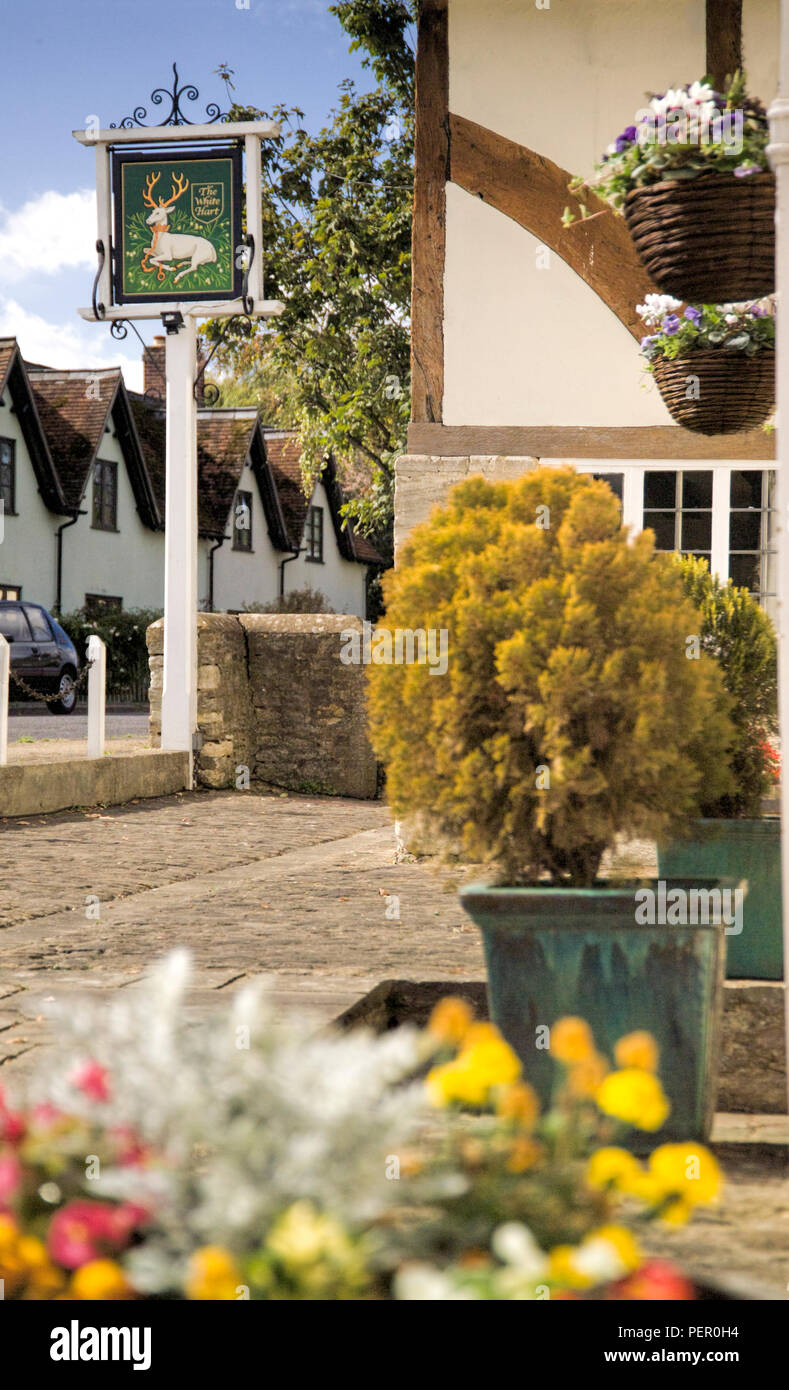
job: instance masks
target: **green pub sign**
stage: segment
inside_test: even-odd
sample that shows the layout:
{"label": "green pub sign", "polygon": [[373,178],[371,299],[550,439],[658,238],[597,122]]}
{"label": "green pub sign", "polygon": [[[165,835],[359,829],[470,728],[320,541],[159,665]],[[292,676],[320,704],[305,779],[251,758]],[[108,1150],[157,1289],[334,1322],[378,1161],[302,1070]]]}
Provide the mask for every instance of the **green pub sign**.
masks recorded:
{"label": "green pub sign", "polygon": [[243,272],[241,225],[241,149],[236,146],[220,148],[194,147],[185,154],[161,156],[113,150],[114,244],[113,267],[114,300],[117,304],[168,301],[178,302],[237,298],[241,295]]}

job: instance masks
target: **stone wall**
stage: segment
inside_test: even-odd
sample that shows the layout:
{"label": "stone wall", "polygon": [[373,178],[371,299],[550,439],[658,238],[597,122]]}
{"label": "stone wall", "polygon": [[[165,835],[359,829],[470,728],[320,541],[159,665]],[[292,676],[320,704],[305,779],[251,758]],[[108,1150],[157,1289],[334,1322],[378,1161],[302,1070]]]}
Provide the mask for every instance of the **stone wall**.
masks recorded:
{"label": "stone wall", "polygon": [[399,550],[411,529],[425,519],[434,507],[445,503],[448,491],[455,484],[474,476],[482,476],[490,482],[512,481],[538,466],[538,460],[532,457],[510,456],[464,456],[452,457],[417,455],[402,455],[395,463],[395,551]]}
{"label": "stone wall", "polygon": [[[377,795],[377,764],[367,734],[365,669],[340,661],[342,631],[363,630],[359,618],[339,615],[202,614],[198,614],[198,748],[195,759],[196,783],[210,787],[235,787],[247,769],[251,780],[293,790],[365,798]],[[157,621],[147,631],[151,675],[150,726],[153,742],[160,741],[163,652],[163,620]]]}

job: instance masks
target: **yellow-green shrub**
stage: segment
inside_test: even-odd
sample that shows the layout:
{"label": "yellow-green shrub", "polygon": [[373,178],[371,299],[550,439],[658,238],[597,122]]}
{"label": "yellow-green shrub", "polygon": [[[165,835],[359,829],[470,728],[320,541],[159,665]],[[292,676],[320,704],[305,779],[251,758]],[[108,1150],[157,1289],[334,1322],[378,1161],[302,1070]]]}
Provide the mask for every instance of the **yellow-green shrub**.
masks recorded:
{"label": "yellow-green shrub", "polygon": [[370,709],[373,744],[386,765],[389,800],[398,816],[415,814],[476,861],[498,866],[499,876],[511,884],[532,881],[546,873],[556,882],[593,883],[603,853],[618,833],[664,837],[698,812],[700,797],[722,796],[731,786],[727,751],[732,735],[720,672],[708,656],[688,660],[686,640],[699,624],[672,559],[654,553],[651,532],[627,541],[616,500],[607,485],[568,469],[542,467],[511,484],[472,479],[452,489],[446,505],[411,533],[396,569],[385,577],[388,629],[447,629],[449,658],[446,675],[431,674],[429,664],[371,665]]}

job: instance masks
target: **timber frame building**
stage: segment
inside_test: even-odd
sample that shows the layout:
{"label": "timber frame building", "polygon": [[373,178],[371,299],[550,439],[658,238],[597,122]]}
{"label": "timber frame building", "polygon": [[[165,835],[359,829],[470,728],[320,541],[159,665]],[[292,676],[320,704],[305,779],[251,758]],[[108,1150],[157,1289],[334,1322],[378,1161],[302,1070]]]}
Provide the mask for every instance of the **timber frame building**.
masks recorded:
{"label": "timber frame building", "polygon": [[717,85],[744,62],[750,90],[768,106],[777,89],[779,0],[667,0],[659,6],[622,0],[422,0],[418,26],[412,316],[412,412],[407,451],[396,466],[396,546],[455,482],[475,472],[493,479],[512,478],[540,463],[568,463],[607,478],[621,499],[625,525],[654,528],[658,548],[704,555],[718,574],[754,590],[769,607],[774,592],[771,517],[774,506],[774,437],[762,431],[708,438],[674,425],[641,358],[638,342],[645,331],[634,309],[653,288],[634,250],[623,220],[611,212],[563,226],[571,176],[589,173],[610,140],[629,123],[650,93],[710,74]]}

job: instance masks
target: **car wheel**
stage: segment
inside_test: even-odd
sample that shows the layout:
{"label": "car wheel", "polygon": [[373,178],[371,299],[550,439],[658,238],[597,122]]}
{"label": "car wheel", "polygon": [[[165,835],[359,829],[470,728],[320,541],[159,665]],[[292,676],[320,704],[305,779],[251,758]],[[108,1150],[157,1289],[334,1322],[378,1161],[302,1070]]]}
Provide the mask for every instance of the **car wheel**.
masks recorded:
{"label": "car wheel", "polygon": [[74,711],[77,701],[77,694],[75,686],[76,672],[71,668],[65,668],[60,677],[58,696],[47,704],[53,714],[70,714]]}

